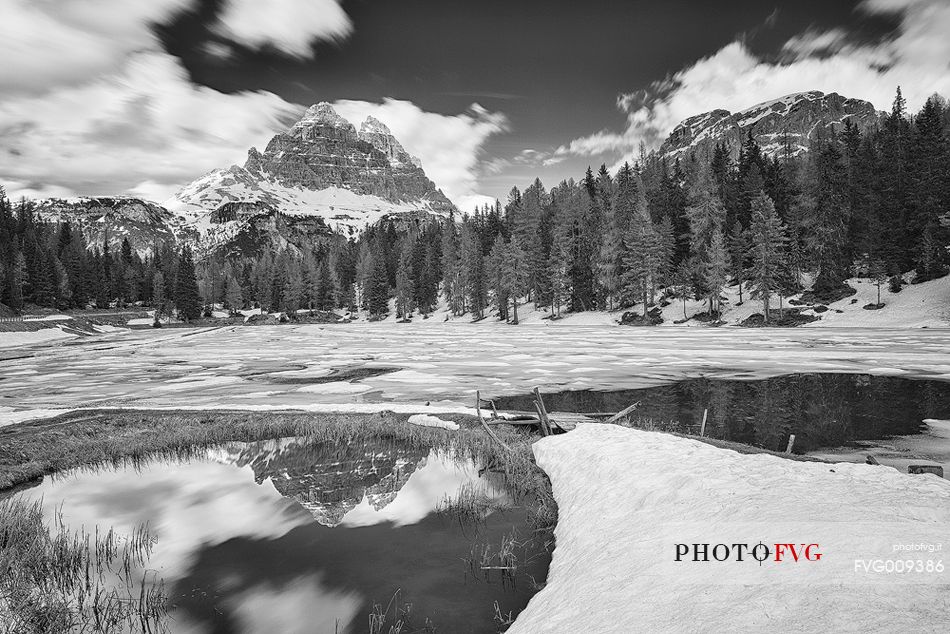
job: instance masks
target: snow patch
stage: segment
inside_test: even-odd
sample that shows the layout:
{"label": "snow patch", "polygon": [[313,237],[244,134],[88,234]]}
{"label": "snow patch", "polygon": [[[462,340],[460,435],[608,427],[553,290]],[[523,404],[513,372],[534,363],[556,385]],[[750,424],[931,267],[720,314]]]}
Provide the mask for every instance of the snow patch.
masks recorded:
{"label": "snow patch", "polygon": [[451,421],[447,421],[427,414],[416,414],[409,417],[408,422],[414,425],[420,426],[441,428],[456,431],[459,429],[459,425]]}

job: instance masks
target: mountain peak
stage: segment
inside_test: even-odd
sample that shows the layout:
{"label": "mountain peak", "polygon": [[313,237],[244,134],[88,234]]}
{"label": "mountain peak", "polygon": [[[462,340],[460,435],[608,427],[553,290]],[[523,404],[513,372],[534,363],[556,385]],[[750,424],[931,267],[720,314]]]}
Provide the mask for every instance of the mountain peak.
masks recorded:
{"label": "mountain peak", "polygon": [[382,153],[395,165],[413,165],[421,168],[421,161],[407,152],[385,124],[372,116],[368,116],[363,122],[358,135],[360,139],[369,143]]}
{"label": "mountain peak", "polygon": [[348,121],[338,114],[329,102],[320,102],[309,107],[301,118],[291,127],[291,133],[298,131],[309,129],[315,126],[327,126],[337,128],[352,129],[355,133],[355,127]]}
{"label": "mountain peak", "polygon": [[360,134],[373,134],[390,135],[392,134],[389,128],[383,123],[374,117],[370,115],[361,123]]}

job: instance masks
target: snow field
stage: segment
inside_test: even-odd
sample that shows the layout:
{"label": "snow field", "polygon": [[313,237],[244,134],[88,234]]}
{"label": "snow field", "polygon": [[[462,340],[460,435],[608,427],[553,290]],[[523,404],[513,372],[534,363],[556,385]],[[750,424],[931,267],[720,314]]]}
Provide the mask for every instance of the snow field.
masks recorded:
{"label": "snow field", "polygon": [[[950,509],[950,482],[931,476],[907,476],[889,468],[866,465],[796,462],[768,455],[745,455],[675,436],[589,423],[568,434],[542,439],[533,446],[538,463],[550,476],[559,511],[555,548],[547,586],[535,596],[508,632],[514,634],[561,632],[797,632],[838,631],[843,632],[946,631],[950,606],[950,572],[946,571]],[[752,560],[675,561],[678,544],[765,543],[817,544],[821,559],[762,563]],[[858,562],[936,561],[943,560],[943,573],[866,573]],[[942,553],[898,551],[905,544],[942,545]]]}

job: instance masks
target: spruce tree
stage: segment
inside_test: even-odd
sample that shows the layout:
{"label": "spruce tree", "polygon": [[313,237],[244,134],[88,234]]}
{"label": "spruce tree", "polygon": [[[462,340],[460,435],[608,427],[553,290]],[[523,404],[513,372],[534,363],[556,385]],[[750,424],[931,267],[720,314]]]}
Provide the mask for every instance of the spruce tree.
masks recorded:
{"label": "spruce tree", "polygon": [[766,323],[770,322],[770,297],[779,290],[781,280],[783,251],[786,239],[783,225],[777,215],[772,201],[763,191],[751,201],[752,214],[750,231],[752,262],[750,277],[753,298],[763,300],[763,316]]}
{"label": "spruce tree", "polygon": [[733,225],[728,238],[728,248],[730,265],[730,269],[734,282],[738,286],[739,298],[739,303],[743,303],[743,287],[745,283],[746,273],[746,264],[749,252],[749,239],[748,232],[744,230],[738,219]]}
{"label": "spruce tree", "polygon": [[154,310],[154,322],[159,324],[161,318],[165,313],[166,307],[165,284],[165,279],[163,274],[160,270],[156,270],[153,276],[152,286],[153,292],[151,299],[151,305]]}
{"label": "spruce tree", "polygon": [[408,320],[414,310],[414,286],[412,276],[412,247],[404,240],[401,250],[396,274],[395,295],[395,302],[396,318]]}
{"label": "spruce tree", "polygon": [[233,313],[243,308],[243,292],[240,284],[233,274],[229,274],[225,283],[225,301],[227,306]]}
{"label": "spruce tree", "polygon": [[180,318],[187,322],[199,318],[202,312],[202,307],[191,250],[184,246],[179,256],[178,268],[176,279],[175,304]]}

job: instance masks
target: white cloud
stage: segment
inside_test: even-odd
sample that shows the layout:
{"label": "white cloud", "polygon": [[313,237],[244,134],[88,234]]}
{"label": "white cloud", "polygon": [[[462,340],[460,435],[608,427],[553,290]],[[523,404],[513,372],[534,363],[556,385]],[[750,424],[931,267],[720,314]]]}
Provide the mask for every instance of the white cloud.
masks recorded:
{"label": "white cloud", "polygon": [[292,57],[309,58],[312,53],[311,45],[316,41],[323,40],[338,41],[346,38],[352,31],[352,23],[337,0],[269,0],[265,2],[258,0],[226,0],[218,22],[212,29],[223,37],[255,49],[270,46]]}
{"label": "white cloud", "polygon": [[508,129],[508,121],[504,114],[490,112],[475,103],[464,114],[446,115],[424,111],[411,102],[387,99],[380,103],[357,101],[339,101],[333,104],[339,114],[357,126],[368,116],[373,116],[386,124],[409,153],[420,158],[427,175],[460,208],[466,209],[476,200],[481,204],[495,199],[478,196],[476,189],[481,148],[490,136]]}
{"label": "white cloud", "polygon": [[130,52],[156,48],[157,42],[149,25],[165,23],[176,14],[193,6],[196,0],[73,0],[66,2],[55,0],[3,0],[0,28],[0,88],[3,92],[40,91],[52,85],[81,83],[100,74],[115,71]]}
{"label": "white cloud", "polygon": [[274,94],[263,92],[228,94],[191,84],[177,59],[166,54],[152,52],[133,55],[117,73],[82,85],[56,88],[41,96],[24,95],[0,101],[0,180],[20,182],[20,189],[42,190],[52,185],[82,194],[163,193],[212,169],[242,161],[249,146],[265,144],[275,131],[282,129],[303,110],[300,106],[289,104]]}
{"label": "white cloud", "polygon": [[791,39],[783,50],[785,57],[779,62],[764,61],[752,53],[741,40],[734,42],[644,91],[619,96],[618,105],[627,115],[626,128],[621,132],[602,131],[573,141],[559,148],[556,154],[591,156],[620,152],[624,158],[636,155],[640,142],[655,147],[682,119],[716,108],[738,111],[760,102],[797,92],[819,90],[867,100],[882,109],[888,108],[897,86],[901,86],[910,108],[917,109],[934,91],[950,95],[950,73],[946,64],[950,56],[950,4],[945,0],[865,0],[859,9],[868,13],[897,13],[900,19],[900,28],[894,36],[873,44],[850,43],[844,30],[808,31]]}

